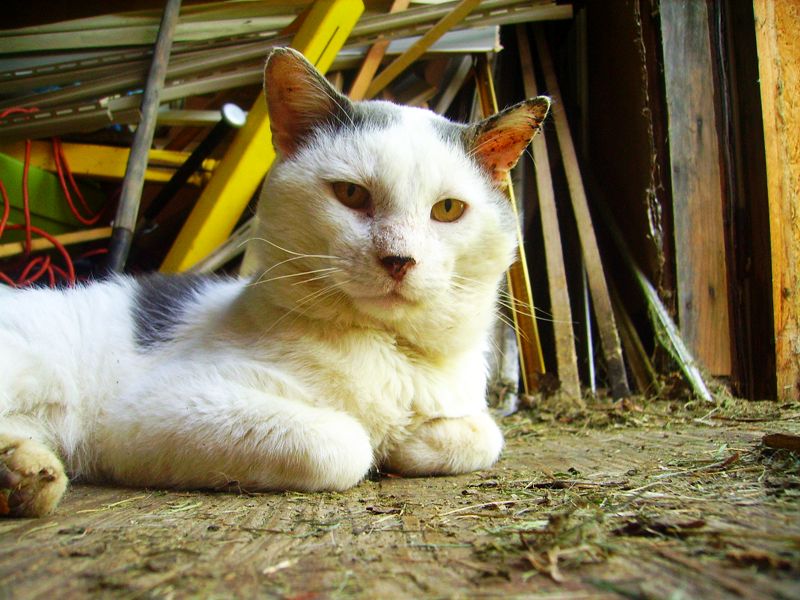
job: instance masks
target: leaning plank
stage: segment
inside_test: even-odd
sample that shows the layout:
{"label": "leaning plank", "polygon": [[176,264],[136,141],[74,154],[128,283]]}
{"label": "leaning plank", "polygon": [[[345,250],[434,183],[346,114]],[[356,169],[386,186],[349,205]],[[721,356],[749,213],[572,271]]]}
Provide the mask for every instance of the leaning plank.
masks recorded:
{"label": "leaning plank", "polygon": [[588,278],[590,291],[597,320],[598,329],[612,391],[613,398],[621,398],[631,395],[624,364],[619,336],[590,213],[576,153],[572,139],[550,53],[542,31],[538,27],[535,35],[538,50],[544,74],[547,91],[552,97],[554,102],[553,119],[562,156]]}
{"label": "leaning plank", "polygon": [[675,255],[680,328],[684,338],[702,365],[712,374],[726,376],[731,374],[731,355],[722,181],[720,167],[720,149],[713,94],[710,84],[714,79],[709,30],[708,10],[704,1],[664,0],[660,6],[665,87],[667,110],[674,223]]}
{"label": "leaning plank", "polygon": [[800,400],[800,220],[798,216],[798,192],[800,184],[800,103],[797,92],[800,87],[800,46],[796,39],[800,24],[800,13],[796,3],[771,0],[754,0],[754,6],[758,52],[765,148],[771,243],[773,312],[777,376],[777,394],[780,399]]}
{"label": "leaning plank", "polygon": [[[535,310],[521,228],[517,217],[518,260],[507,271],[508,288],[512,298],[512,313],[520,354],[523,386],[526,394],[530,394],[538,389],[541,376],[545,373],[545,367],[535,314]],[[499,112],[489,64],[485,57],[480,57],[476,73],[476,82],[479,99],[484,118]],[[513,211],[518,212],[511,181],[509,176],[506,189]]]}
{"label": "leaning plank", "polygon": [[[557,370],[562,392],[569,398],[576,401],[582,401],[580,384],[574,338],[572,314],[563,257],[563,250],[552,179],[544,133],[540,132],[532,141],[532,149],[545,249],[545,254],[556,350]],[[516,29],[525,94],[528,98],[539,95],[530,49],[530,44],[525,25],[517,25]]]}

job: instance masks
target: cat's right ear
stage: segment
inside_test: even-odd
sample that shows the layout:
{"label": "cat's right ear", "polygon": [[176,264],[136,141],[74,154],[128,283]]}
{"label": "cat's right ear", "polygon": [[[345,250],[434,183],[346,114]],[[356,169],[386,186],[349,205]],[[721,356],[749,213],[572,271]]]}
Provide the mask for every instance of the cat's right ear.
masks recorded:
{"label": "cat's right ear", "polygon": [[348,121],[348,113],[352,108],[350,100],[338,93],[322,75],[298,52],[290,48],[274,48],[267,58],[264,74],[264,87],[270,119],[270,124],[274,146],[284,156],[291,156],[305,142],[315,129],[325,124]]}

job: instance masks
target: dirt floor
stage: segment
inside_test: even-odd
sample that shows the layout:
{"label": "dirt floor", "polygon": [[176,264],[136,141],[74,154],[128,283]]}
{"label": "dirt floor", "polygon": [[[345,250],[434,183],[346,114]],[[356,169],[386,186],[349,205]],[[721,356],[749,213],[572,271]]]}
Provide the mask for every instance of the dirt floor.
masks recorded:
{"label": "dirt floor", "polygon": [[383,475],[343,494],[247,494],[149,491],[75,484],[54,516],[39,520],[0,521],[0,598],[71,598],[84,596],[126,598],[453,598],[800,598],[800,454],[763,445],[765,433],[800,434],[800,406],[728,401],[713,409],[667,402],[597,404],[580,413],[563,414],[540,407],[503,419],[509,443],[501,461],[490,471],[455,477],[404,479]]}

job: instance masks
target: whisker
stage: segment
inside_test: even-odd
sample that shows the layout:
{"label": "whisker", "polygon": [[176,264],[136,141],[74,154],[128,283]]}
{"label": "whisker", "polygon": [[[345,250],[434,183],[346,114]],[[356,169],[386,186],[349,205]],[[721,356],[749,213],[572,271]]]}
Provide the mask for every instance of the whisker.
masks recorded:
{"label": "whisker", "polygon": [[263,242],[280,250],[287,253],[298,257],[313,258],[325,258],[329,259],[342,260],[340,257],[329,255],[313,254],[309,254],[301,253],[289,250],[279,245],[264,238],[254,237],[247,241],[258,241]]}
{"label": "whisker", "polygon": [[260,285],[274,281],[291,278],[300,277],[307,275],[311,275],[324,272],[328,272],[327,275],[331,271],[338,271],[342,270],[334,266],[325,268],[286,274],[273,277],[262,281],[261,278],[255,283]]}

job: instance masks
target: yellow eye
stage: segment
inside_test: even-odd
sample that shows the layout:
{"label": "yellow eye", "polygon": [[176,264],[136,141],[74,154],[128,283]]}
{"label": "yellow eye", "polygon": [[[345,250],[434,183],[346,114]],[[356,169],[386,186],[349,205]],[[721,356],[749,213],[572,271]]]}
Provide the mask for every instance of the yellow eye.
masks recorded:
{"label": "yellow eye", "polygon": [[367,208],[371,201],[371,196],[368,190],[362,186],[351,182],[338,181],[331,184],[334,193],[339,201],[346,206],[352,209],[358,210]]}
{"label": "yellow eye", "polygon": [[466,207],[465,203],[459,200],[448,198],[434,204],[431,211],[431,219],[441,222],[451,222],[455,221],[461,217],[465,211]]}

